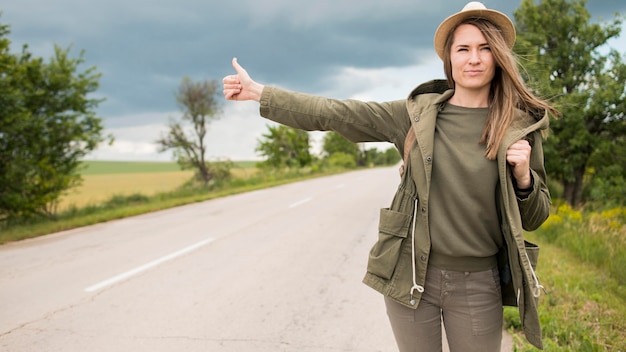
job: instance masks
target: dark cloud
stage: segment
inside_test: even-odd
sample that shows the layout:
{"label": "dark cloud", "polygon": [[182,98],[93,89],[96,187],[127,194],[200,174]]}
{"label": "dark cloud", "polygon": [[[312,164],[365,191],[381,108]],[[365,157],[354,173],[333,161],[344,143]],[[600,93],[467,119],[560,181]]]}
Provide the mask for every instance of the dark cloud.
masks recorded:
{"label": "dark cloud", "polygon": [[[76,53],[84,48],[87,65],[96,65],[103,74],[99,93],[109,99],[101,105],[100,113],[111,127],[147,123],[119,117],[134,114],[177,110],[173,95],[182,77],[219,80],[231,71],[230,60],[235,55],[259,81],[283,85],[295,89],[313,92],[326,90],[331,81],[327,79],[343,67],[371,68],[400,67],[418,64],[426,52],[432,52],[432,39],[437,25],[447,16],[461,9],[467,0],[434,1],[430,0],[322,0],[312,1],[260,0],[221,1],[183,0],[176,1],[112,0],[102,2],[71,0],[20,0],[4,6],[1,21],[12,25],[10,39],[19,44],[28,43],[36,54],[49,57],[53,43],[66,47],[71,45]],[[587,7],[595,18],[613,19],[614,13],[626,11],[626,1],[604,0],[589,0]],[[521,1],[491,1],[484,2],[511,16]]]}

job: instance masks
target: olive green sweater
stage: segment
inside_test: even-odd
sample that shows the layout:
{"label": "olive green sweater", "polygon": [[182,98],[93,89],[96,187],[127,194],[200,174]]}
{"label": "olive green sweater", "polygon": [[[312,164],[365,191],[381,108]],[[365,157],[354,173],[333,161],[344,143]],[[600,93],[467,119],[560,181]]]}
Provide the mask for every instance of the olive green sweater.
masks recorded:
{"label": "olive green sweater", "polygon": [[[498,180],[498,171],[496,161],[485,158],[485,145],[479,142],[487,118],[488,108],[467,108],[453,105],[448,103],[439,114],[436,123],[434,143],[432,180],[430,194],[430,214],[447,214],[447,216],[430,216],[431,234],[431,250],[430,265],[444,269],[458,271],[482,271],[497,267],[496,255],[503,242],[495,199]],[[450,165],[454,165],[454,172],[450,172]]]}

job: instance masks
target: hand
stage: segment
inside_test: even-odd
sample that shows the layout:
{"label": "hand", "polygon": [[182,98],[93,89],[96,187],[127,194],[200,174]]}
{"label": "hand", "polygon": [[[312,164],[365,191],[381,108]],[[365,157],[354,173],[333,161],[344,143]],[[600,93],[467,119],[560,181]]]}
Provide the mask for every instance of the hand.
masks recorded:
{"label": "hand", "polygon": [[530,172],[530,156],[532,148],[527,140],[519,140],[512,145],[507,149],[506,158],[507,161],[512,167],[513,176],[519,189],[523,189],[530,188],[532,180]]}
{"label": "hand", "polygon": [[223,84],[224,88],[223,92],[226,100],[233,100],[237,101],[252,100],[259,102],[264,86],[252,80],[247,72],[243,67],[239,65],[236,58],[232,58],[232,65],[236,71],[236,75],[230,75],[223,78]]}

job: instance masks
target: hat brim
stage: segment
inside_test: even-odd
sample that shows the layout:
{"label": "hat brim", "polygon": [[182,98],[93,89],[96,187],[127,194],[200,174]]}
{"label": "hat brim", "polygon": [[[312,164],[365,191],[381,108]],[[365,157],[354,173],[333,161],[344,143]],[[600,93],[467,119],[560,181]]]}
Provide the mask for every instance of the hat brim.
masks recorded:
{"label": "hat brim", "polygon": [[443,55],[445,48],[445,43],[450,31],[457,27],[459,23],[469,18],[482,18],[491,22],[501,29],[505,41],[510,50],[514,45],[516,37],[515,27],[509,17],[498,11],[490,9],[472,9],[459,12],[448,17],[440,24],[435,33],[434,42],[435,49],[439,57],[443,60]]}

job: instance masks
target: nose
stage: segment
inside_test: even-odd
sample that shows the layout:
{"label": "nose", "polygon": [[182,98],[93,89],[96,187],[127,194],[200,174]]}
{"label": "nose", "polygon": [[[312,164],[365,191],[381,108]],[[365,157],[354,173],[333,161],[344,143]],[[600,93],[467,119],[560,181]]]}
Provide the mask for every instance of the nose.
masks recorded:
{"label": "nose", "polygon": [[476,64],[481,62],[480,51],[478,50],[471,50],[470,57],[470,63],[475,64]]}

